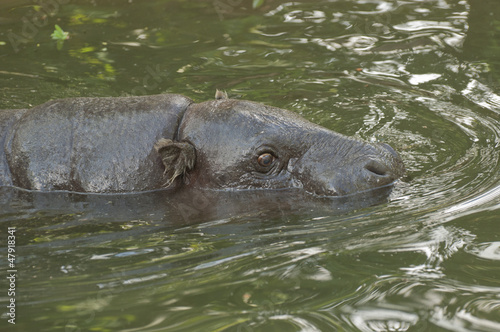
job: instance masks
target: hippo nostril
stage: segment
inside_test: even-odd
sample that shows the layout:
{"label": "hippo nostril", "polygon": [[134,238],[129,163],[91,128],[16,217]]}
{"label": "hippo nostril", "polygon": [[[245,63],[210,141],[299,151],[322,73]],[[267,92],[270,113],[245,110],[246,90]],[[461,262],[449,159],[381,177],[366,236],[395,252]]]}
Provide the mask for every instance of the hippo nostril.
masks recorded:
{"label": "hippo nostril", "polygon": [[378,176],[387,176],[389,171],[387,166],[381,163],[372,160],[366,164],[365,167],[366,170]]}

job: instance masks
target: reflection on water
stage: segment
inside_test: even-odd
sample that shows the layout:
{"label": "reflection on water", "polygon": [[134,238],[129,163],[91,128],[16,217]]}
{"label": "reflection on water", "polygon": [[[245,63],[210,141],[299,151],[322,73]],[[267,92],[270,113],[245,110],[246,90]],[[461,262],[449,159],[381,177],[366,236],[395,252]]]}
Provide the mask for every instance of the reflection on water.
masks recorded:
{"label": "reflection on water", "polygon": [[[6,188],[0,189],[0,225],[17,227],[18,305],[17,325],[7,327],[13,331],[365,331],[500,331],[500,289],[498,216],[500,209],[500,133],[497,29],[500,5],[493,1],[308,1],[284,3],[268,0],[255,10],[245,1],[155,1],[145,2],[71,1],[51,11],[46,24],[24,36],[26,19],[31,22],[40,8],[27,3],[0,5],[0,41],[0,109],[28,107],[53,98],[75,96],[112,96],[171,92],[184,94],[199,101],[213,98],[215,88],[226,89],[231,97],[253,100],[295,111],[314,122],[347,135],[390,144],[400,152],[408,169],[405,178],[393,188],[340,199],[316,198],[294,192],[165,192],[115,196],[62,193],[38,194]],[[71,35],[60,52],[49,38],[55,22]],[[12,32],[18,37],[17,50],[11,46]],[[1,267],[7,266],[6,257],[0,257]]]}

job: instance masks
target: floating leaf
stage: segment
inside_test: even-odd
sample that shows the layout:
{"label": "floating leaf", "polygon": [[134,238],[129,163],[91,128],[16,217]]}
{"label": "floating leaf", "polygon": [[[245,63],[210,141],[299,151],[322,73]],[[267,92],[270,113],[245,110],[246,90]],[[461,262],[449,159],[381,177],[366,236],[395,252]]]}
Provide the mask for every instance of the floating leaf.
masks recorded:
{"label": "floating leaf", "polygon": [[62,28],[58,25],[56,23],[54,32],[51,35],[52,39],[57,40],[57,49],[60,50],[62,49],[64,42],[67,39],[69,39],[69,33],[62,30]]}
{"label": "floating leaf", "polygon": [[57,40],[64,40],[69,39],[69,33],[62,30],[62,28],[58,25],[56,23],[54,32],[51,35],[52,39]]}

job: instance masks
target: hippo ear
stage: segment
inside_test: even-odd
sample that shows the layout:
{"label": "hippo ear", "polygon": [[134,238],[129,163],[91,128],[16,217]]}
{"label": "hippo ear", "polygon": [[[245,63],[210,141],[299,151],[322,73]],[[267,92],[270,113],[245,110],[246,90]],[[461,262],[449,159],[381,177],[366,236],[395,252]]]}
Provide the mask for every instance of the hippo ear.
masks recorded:
{"label": "hippo ear", "polygon": [[194,167],[196,156],[195,149],[192,144],[185,142],[175,142],[169,139],[161,138],[154,146],[155,150],[158,152],[165,167],[164,175],[168,176],[168,180],[165,185],[170,186],[177,177],[181,175],[185,175],[186,172]]}

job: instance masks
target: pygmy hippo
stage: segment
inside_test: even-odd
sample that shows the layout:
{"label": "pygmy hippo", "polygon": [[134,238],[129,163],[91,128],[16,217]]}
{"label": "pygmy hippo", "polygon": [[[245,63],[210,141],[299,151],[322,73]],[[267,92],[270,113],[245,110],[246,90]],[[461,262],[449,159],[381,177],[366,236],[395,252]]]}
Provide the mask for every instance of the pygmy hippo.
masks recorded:
{"label": "pygmy hippo", "polygon": [[307,192],[323,196],[339,196],[390,185],[404,173],[403,161],[392,148],[385,144],[371,144],[341,135],[309,122],[293,112],[249,101],[229,99],[223,94],[217,92],[216,99],[198,104],[181,95],[169,94],[135,97],[99,98],[74,98],[51,101],[28,110],[0,110],[0,186],[11,186],[40,191],[62,190],[78,192],[109,193],[137,192],[185,186],[196,188],[232,190],[299,188]]}

